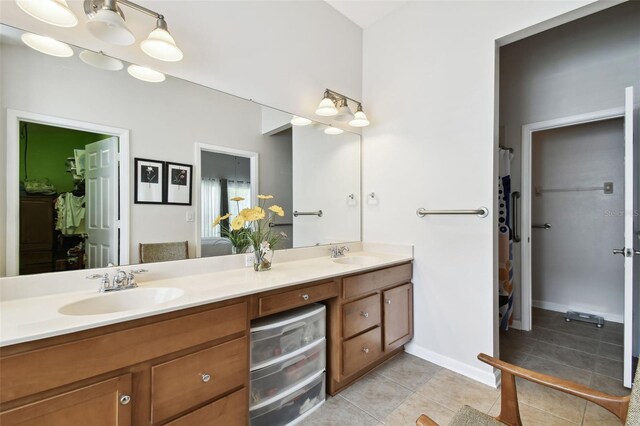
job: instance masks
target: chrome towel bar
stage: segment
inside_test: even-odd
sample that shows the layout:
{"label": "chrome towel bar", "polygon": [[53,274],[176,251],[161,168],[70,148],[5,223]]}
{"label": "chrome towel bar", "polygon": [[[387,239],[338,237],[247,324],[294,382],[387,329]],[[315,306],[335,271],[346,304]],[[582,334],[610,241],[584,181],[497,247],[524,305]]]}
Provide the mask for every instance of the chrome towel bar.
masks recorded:
{"label": "chrome towel bar", "polygon": [[303,216],[316,216],[321,217],[324,215],[323,214],[322,210],[319,210],[315,212],[302,212],[294,211],[293,215],[294,217]]}
{"label": "chrome towel bar", "polygon": [[532,228],[535,229],[542,229],[547,230],[551,229],[552,225],[549,223],[543,223],[545,224],[537,225],[532,225]]}
{"label": "chrome towel bar", "polygon": [[294,224],[290,223],[276,223],[270,222],[268,226],[271,228],[276,227],[288,226],[292,226]]}
{"label": "chrome towel bar", "polygon": [[481,218],[487,217],[490,211],[485,207],[481,207],[474,210],[427,210],[423,208],[419,208],[416,213],[418,217],[423,217],[427,215],[476,215]]}

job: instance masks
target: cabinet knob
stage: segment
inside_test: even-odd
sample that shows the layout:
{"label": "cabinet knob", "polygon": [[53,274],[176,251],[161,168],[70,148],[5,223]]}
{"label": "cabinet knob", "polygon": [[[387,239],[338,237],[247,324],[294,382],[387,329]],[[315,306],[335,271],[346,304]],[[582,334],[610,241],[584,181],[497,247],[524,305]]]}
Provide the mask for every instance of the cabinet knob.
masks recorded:
{"label": "cabinet knob", "polygon": [[210,381],[211,377],[210,375],[205,373],[201,375],[202,382],[206,383]]}
{"label": "cabinet knob", "polygon": [[390,305],[391,303],[391,299],[386,299],[386,304]]}
{"label": "cabinet knob", "polygon": [[360,315],[365,318],[368,318],[369,317],[369,313],[367,312],[361,312],[361,314]]}
{"label": "cabinet knob", "polygon": [[301,298],[305,301],[309,300],[309,295],[307,294],[303,294],[302,293]]}
{"label": "cabinet knob", "polygon": [[125,394],[120,396],[119,401],[121,405],[126,405],[130,402],[131,398],[130,396]]}
{"label": "cabinet knob", "polygon": [[363,353],[367,354],[369,353],[369,349],[365,347],[364,347],[361,349]]}

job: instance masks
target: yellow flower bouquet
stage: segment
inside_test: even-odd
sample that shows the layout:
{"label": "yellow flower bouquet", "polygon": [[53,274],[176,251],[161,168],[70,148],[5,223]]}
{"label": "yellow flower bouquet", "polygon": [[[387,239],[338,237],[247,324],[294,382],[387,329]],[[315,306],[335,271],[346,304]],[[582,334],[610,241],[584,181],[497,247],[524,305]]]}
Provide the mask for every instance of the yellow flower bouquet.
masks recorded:
{"label": "yellow flower bouquet", "polygon": [[[254,254],[254,269],[258,271],[269,270],[274,249],[281,240],[287,237],[283,232],[275,233],[270,225],[275,216],[284,217],[284,210],[279,206],[274,204],[265,209],[267,200],[273,199],[273,195],[258,195],[259,203],[256,207],[242,209],[236,217],[232,218],[230,213],[217,217],[213,223],[213,227],[231,218],[229,227],[222,226],[222,235],[229,239],[234,248],[236,253],[245,253],[251,246]],[[240,197],[235,197],[230,200],[238,202],[245,200]]]}

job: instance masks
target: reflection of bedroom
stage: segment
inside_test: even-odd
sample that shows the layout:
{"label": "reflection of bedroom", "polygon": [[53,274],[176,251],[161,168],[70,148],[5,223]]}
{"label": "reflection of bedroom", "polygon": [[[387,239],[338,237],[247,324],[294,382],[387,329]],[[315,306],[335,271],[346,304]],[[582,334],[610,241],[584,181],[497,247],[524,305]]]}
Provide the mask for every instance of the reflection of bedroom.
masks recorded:
{"label": "reflection of bedroom", "polygon": [[85,221],[85,146],[109,136],[33,123],[22,122],[20,129],[20,274],[25,274],[85,268],[86,259],[85,254],[86,234]]}
{"label": "reflection of bedroom", "polygon": [[[202,180],[202,215],[201,256],[206,257],[232,254],[233,249],[228,239],[221,237],[221,226],[228,226],[227,222],[212,228],[211,223],[218,216],[228,212],[235,216],[238,211],[251,206],[251,193],[250,162],[249,158],[235,156],[213,152],[203,151],[201,160],[202,168],[201,174]],[[228,200],[237,197],[242,197],[243,201],[236,202]]]}

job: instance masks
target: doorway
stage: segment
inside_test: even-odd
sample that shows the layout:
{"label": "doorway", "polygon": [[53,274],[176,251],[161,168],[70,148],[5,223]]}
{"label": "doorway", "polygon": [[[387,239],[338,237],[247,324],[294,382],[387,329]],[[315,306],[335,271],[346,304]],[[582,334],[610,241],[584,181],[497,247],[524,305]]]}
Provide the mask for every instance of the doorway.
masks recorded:
{"label": "doorway", "polygon": [[[20,111],[7,110],[7,217],[6,266],[7,276],[78,269],[105,267],[110,265],[129,264],[129,192],[128,131],[99,125]],[[128,159],[121,163],[120,158]]]}

